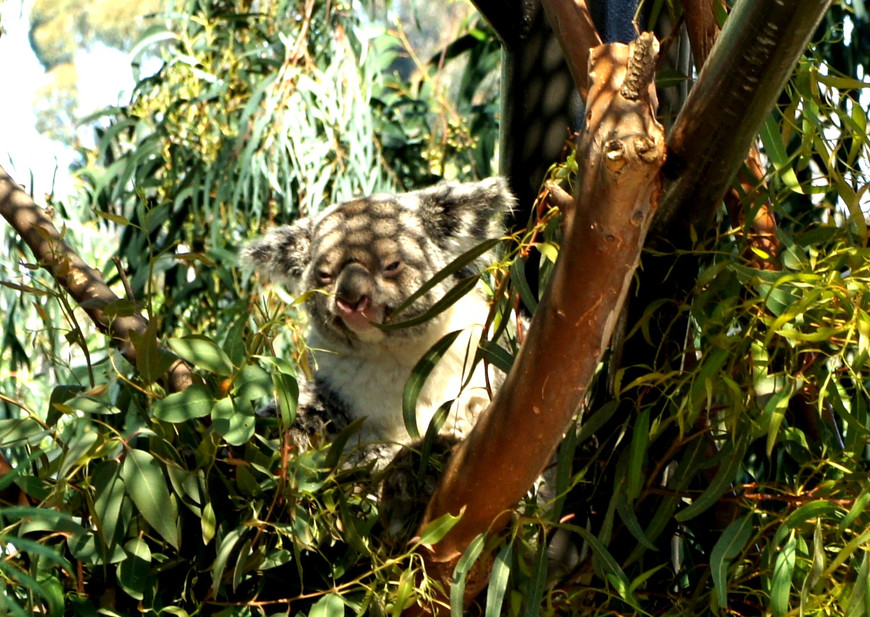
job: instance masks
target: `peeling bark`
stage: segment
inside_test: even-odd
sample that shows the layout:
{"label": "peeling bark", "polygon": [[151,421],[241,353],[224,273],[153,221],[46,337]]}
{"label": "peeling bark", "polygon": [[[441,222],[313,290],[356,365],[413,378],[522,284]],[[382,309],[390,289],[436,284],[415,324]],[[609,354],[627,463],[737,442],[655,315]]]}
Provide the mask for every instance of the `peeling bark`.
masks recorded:
{"label": "peeling bark", "polygon": [[[470,541],[480,532],[499,530],[507,521],[510,512],[547,465],[581,403],[612,332],[628,290],[659,195],[659,170],[664,161],[664,133],[655,118],[656,101],[652,78],[658,44],[649,33],[630,45],[614,44],[596,47],[590,54],[587,130],[578,148],[578,159],[588,161],[580,176],[574,207],[565,212],[563,248],[547,289],[532,322],[527,339],[503,387],[451,461],[427,509],[422,526],[446,513],[457,515],[464,508],[463,517],[439,543],[424,549],[426,572],[448,589],[454,566]],[[487,574],[478,572],[466,590],[467,602],[486,584]],[[589,269],[589,264],[609,264]]]}

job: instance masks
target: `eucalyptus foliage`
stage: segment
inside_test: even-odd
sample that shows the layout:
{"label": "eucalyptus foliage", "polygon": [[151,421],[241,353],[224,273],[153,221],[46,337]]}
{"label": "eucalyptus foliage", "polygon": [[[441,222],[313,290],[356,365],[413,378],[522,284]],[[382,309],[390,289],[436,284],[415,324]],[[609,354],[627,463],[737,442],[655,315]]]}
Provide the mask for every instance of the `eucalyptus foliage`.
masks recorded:
{"label": "eucalyptus foliage", "polygon": [[[343,450],[355,425],[331,444],[296,452],[285,437],[296,411],[302,324],[272,292],[257,293],[235,266],[234,249],[258,229],[360,193],[412,188],[446,175],[464,178],[491,175],[496,102],[486,88],[498,57],[493,36],[475,24],[433,64],[411,57],[417,77],[405,79],[394,70],[409,46],[401,31],[389,36],[350,4],[318,2],[179,2],[137,47],[143,68],[159,58],[159,71],[141,75],[130,105],[104,111],[98,147],[84,154],[82,198],[53,205],[68,225],[67,238],[127,294],[117,314],[141,309],[150,319],[149,331],[134,340],[139,365],[130,367],[53,283],[26,265],[26,249],[7,238],[13,259],[4,261],[1,448],[14,468],[0,476],[0,613],[59,615],[393,615],[434,595],[419,558],[419,546],[438,542],[454,520],[437,520],[409,543],[384,535],[374,494],[380,473],[348,466]],[[659,346],[652,362],[610,359],[578,424],[567,433],[539,502],[524,504],[504,533],[472,542],[455,571],[452,593],[458,599],[476,563],[492,564],[491,584],[474,610],[487,615],[603,614],[864,615],[870,608],[870,306],[870,259],[865,215],[870,167],[865,84],[812,54],[802,62],[761,136],[767,176],[761,195],[745,195],[747,218],[767,201],[779,219],[777,257],[752,244],[752,227],[722,217],[715,238],[678,258],[698,260],[697,282],[689,297],[650,306],[626,334],[656,347],[652,332],[686,324],[681,346]],[[513,232],[499,261],[483,277],[494,298],[494,338],[505,331],[518,304],[533,313],[537,300],[524,278],[522,263],[533,244],[542,256],[543,279],[558,256],[558,211],[542,209],[526,230]],[[167,393],[156,380],[178,356],[193,365],[200,381],[182,392]],[[478,358],[509,370],[517,346],[485,343]],[[458,67],[454,96],[445,91],[435,65],[451,66],[467,54],[473,62]],[[551,175],[570,184],[580,163],[570,156]],[[441,462],[426,441],[415,464],[437,471]],[[836,55],[838,40],[828,37],[812,53]],[[257,413],[273,397],[276,413]],[[571,556],[552,560],[550,545]]]}

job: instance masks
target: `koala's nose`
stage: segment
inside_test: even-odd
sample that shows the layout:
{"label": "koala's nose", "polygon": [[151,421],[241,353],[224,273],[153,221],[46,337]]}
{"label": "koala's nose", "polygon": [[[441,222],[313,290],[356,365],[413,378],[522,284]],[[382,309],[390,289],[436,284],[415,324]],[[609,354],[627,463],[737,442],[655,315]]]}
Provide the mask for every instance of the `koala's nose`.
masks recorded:
{"label": "koala's nose", "polygon": [[344,312],[362,312],[369,306],[374,288],[372,276],[364,266],[358,263],[350,263],[342,269],[336,282],[336,303],[339,309]]}

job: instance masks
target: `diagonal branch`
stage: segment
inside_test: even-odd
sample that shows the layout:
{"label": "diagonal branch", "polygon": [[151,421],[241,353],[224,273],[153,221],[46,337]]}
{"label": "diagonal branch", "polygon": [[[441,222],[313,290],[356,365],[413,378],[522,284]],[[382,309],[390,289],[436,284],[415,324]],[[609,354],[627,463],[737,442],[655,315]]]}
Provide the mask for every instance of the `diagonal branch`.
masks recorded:
{"label": "diagonal branch", "polygon": [[[131,342],[130,333],[144,334],[148,325],[147,320],[139,314],[109,317],[106,310],[120,300],[105,283],[99,271],[87,265],[75,251],[67,244],[44,210],[38,206],[22,188],[0,166],[0,213],[16,231],[30,248],[37,260],[86,312],[99,330],[111,336],[113,343],[130,363],[136,365],[136,351]],[[193,375],[189,367],[179,360],[172,364],[164,377],[165,384],[170,393],[182,390],[192,383]]]}
{"label": "diagonal branch", "polygon": [[[453,456],[425,513],[423,525],[447,513],[457,515],[465,507],[462,518],[442,540],[423,553],[427,573],[448,588],[453,568],[467,545],[479,532],[499,530],[507,521],[507,515],[545,468],[579,406],[608,342],[630,285],[660,189],[659,170],[664,160],[664,133],[655,119],[655,93],[652,81],[658,44],[650,33],[630,45],[610,44],[591,50],[587,110],[587,128],[576,156],[587,163],[580,175],[574,207],[565,213],[563,247],[549,284],[536,313],[527,338],[506,381],[470,435]],[[466,584],[466,601],[486,584],[486,572],[473,576],[477,585]],[[587,268],[589,263],[605,264],[609,267]]]}
{"label": "diagonal branch", "polygon": [[560,1],[556,0],[542,0],[542,4],[555,34],[561,46],[577,89],[584,101],[587,99],[587,94],[589,55],[591,49],[603,43],[595,27],[585,0]]}
{"label": "diagonal branch", "polygon": [[676,121],[668,139],[668,162],[664,170],[669,179],[662,208],[655,224],[656,233],[665,232],[669,240],[679,246],[688,246],[691,227],[698,231],[706,229],[772,107],[821,18],[830,4],[830,0],[743,0],[734,7],[706,62],[702,66],[698,79]]}

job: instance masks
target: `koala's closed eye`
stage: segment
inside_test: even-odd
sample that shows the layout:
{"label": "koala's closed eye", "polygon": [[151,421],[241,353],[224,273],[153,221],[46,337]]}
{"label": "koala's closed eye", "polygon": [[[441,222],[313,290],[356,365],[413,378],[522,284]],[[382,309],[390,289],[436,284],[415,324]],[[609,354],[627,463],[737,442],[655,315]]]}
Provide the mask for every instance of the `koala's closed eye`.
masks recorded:
{"label": "koala's closed eye", "polygon": [[388,277],[397,275],[402,269],[403,263],[399,260],[395,260],[388,263],[383,269],[384,275]]}
{"label": "koala's closed eye", "polygon": [[317,272],[317,277],[318,283],[322,286],[331,284],[334,280],[334,275],[329,270],[323,269],[319,269]]}

